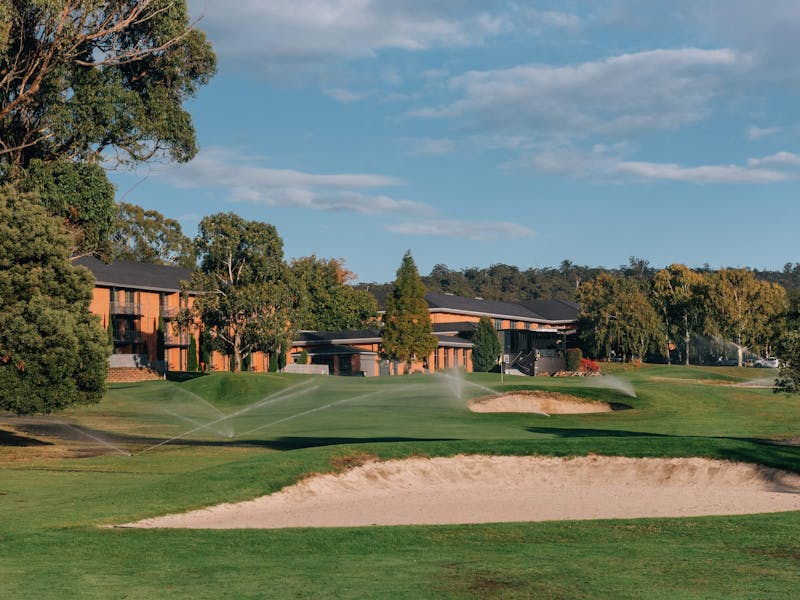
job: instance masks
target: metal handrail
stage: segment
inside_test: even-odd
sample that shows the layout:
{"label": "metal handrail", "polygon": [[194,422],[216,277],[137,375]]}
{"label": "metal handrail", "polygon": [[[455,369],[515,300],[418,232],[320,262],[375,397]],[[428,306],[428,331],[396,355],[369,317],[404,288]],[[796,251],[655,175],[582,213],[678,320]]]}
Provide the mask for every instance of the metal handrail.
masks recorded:
{"label": "metal handrail", "polygon": [[110,304],[110,314],[137,315],[141,315],[141,304],[134,302],[118,302],[112,301]]}

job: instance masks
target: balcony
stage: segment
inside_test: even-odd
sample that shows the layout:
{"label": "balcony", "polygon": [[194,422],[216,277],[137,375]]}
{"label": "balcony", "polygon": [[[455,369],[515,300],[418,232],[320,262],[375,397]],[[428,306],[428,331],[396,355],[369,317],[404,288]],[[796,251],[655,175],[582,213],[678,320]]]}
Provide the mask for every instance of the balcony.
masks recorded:
{"label": "balcony", "polygon": [[164,335],[164,340],[165,346],[172,347],[188,347],[189,343],[189,333],[182,333],[178,334],[171,331],[166,331]]}
{"label": "balcony", "polygon": [[143,338],[142,333],[138,331],[115,331],[113,334],[113,341],[115,345],[122,345],[143,343]]}
{"label": "balcony", "polygon": [[172,306],[173,307],[161,305],[159,308],[160,315],[162,319],[169,320],[173,319],[177,316],[181,309],[180,307]]}
{"label": "balcony", "polygon": [[112,301],[110,304],[110,314],[115,315],[142,315],[141,306],[139,303],[131,302],[116,302]]}

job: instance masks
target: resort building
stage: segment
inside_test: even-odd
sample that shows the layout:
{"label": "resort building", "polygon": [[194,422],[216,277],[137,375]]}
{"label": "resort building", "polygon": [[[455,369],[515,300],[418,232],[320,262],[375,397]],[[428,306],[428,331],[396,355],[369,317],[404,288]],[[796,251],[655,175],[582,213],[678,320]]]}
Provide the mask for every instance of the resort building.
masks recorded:
{"label": "resort building", "polygon": [[[205,370],[231,370],[231,357],[212,351],[207,358],[208,364],[202,364],[199,345],[202,323],[194,323],[180,332],[173,324],[179,310],[191,307],[193,294],[181,295],[181,284],[190,280],[191,272],[185,268],[123,261],[106,264],[91,256],[76,261],[93,273],[96,280],[91,310],[98,315],[113,341],[112,369],[132,368],[149,369],[162,373],[169,371],[185,371],[192,362]],[[472,369],[472,338],[481,317],[485,315],[491,319],[500,338],[505,368],[529,375],[550,374],[565,368],[566,348],[576,329],[578,305],[560,300],[537,300],[517,303],[501,302],[429,292],[426,297],[437,347],[433,353],[414,362],[411,371],[433,372],[451,368]],[[330,332],[300,331],[286,356],[287,370],[301,371],[301,357],[318,371],[327,370],[330,374],[376,376],[405,371],[405,365],[391,364],[381,357],[381,340],[378,328],[354,331]],[[263,372],[269,370],[269,355],[256,351],[244,362],[247,370]],[[190,349],[196,353],[194,362],[189,360]]]}

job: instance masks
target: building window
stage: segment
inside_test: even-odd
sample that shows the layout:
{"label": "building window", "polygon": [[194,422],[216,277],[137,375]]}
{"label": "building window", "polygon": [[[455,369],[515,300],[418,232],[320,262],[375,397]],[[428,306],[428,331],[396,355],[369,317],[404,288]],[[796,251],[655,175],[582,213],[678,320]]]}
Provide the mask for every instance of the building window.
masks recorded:
{"label": "building window", "polygon": [[495,319],[494,322],[495,329],[498,330],[498,331],[502,329],[503,325],[503,323],[502,319]]}
{"label": "building window", "polygon": [[530,330],[531,328],[531,324],[530,322],[526,322],[524,323],[524,327],[526,330]]}

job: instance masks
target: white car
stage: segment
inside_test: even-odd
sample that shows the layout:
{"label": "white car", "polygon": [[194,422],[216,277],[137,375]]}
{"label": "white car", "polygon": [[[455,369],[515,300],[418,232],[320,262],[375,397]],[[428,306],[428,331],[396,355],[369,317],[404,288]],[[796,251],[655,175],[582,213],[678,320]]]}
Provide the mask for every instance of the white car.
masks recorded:
{"label": "white car", "polygon": [[763,357],[756,360],[754,364],[755,367],[764,368],[776,368],[779,366],[779,362],[778,358],[774,357]]}

